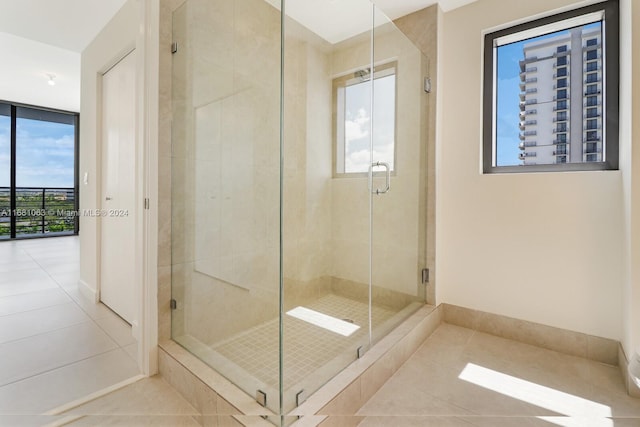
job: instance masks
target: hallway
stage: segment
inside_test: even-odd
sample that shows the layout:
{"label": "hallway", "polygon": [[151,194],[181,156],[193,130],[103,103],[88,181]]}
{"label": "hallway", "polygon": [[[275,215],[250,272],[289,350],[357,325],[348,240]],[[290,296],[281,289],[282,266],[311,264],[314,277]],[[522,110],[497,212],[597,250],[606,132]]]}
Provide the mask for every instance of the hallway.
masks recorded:
{"label": "hallway", "polygon": [[11,425],[11,416],[48,413],[57,407],[139,374],[136,362],[137,343],[131,334],[131,327],[105,306],[88,301],[78,288],[80,247],[78,236],[0,242],[0,361],[0,425]]}

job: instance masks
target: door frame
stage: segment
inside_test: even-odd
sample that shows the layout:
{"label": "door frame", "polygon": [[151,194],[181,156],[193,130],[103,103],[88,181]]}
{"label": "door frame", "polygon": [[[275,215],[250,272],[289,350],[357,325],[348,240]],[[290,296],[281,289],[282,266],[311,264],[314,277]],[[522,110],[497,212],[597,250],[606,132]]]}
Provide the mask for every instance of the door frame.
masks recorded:
{"label": "door frame", "polygon": [[[158,124],[159,90],[158,81],[159,59],[159,0],[137,0],[139,29],[135,42],[123,48],[118,55],[101,70],[98,80],[98,105],[102,104],[102,76],[111,68],[131,52],[136,49],[136,94],[135,119],[136,123],[135,134],[135,192],[135,232],[133,237],[135,265],[134,276],[135,312],[135,321],[132,327],[132,334],[138,342],[137,364],[141,373],[146,376],[152,376],[158,372],[158,306],[157,302],[158,288],[157,260],[158,224],[157,202],[158,188]],[[102,231],[102,223],[98,219],[97,224],[96,254],[97,260],[97,288],[94,296],[97,303],[100,299],[101,255],[102,243],[99,237]],[[98,174],[102,175],[102,159],[99,153]],[[102,194],[101,184],[97,184],[97,194]],[[98,150],[101,154],[102,141],[100,137]],[[99,106],[99,118],[101,113]]]}
{"label": "door frame", "polygon": [[140,23],[140,29],[136,43],[138,52],[137,97],[140,101],[138,105],[138,124],[137,146],[141,155],[138,158],[139,178],[136,184],[142,196],[143,207],[138,210],[136,241],[136,264],[140,268],[136,273],[137,283],[142,284],[138,288],[137,309],[138,329],[133,331],[138,340],[138,366],[144,375],[150,376],[158,373],[158,180],[159,98],[160,0],[140,0],[138,4]]}

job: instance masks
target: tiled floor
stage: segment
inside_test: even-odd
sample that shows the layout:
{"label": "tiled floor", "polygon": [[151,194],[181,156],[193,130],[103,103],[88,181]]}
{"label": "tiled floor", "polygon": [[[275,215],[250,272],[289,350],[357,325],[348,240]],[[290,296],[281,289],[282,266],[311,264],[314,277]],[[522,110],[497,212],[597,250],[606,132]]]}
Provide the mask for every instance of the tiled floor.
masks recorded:
{"label": "tiled floor", "polygon": [[497,337],[444,323],[357,413],[364,418],[359,426],[489,427],[552,426],[601,427],[640,426],[640,400],[627,396],[618,368]]}
{"label": "tiled floor", "polygon": [[[285,357],[284,362],[287,386],[297,384],[311,373],[316,372],[344,352],[347,347],[364,341],[368,333],[367,327],[361,327],[351,335],[344,336],[290,316],[284,316]],[[271,387],[277,388],[279,379],[278,370],[278,332],[279,324],[277,318],[242,333],[222,343],[213,346],[213,349],[238,365]],[[355,325],[366,325],[368,321],[368,311],[367,304],[330,293],[305,307],[338,319],[349,319]],[[383,323],[396,314],[390,309],[374,306],[372,312],[372,320],[374,327]]]}
{"label": "tiled floor", "polygon": [[131,327],[102,304],[95,304],[85,299],[78,289],[79,265],[79,241],[77,237],[59,237],[55,238],[0,242],[0,425],[12,425],[12,416],[40,414],[136,375],[138,371],[136,360],[137,344],[131,334]]}
{"label": "tiled floor", "polygon": [[[443,323],[433,334],[354,416],[331,416],[326,426],[397,427],[625,427],[640,426],[640,400],[627,396],[617,368]],[[240,425],[230,416],[221,414],[202,417],[162,380],[156,377],[143,380],[66,413],[71,425],[168,426],[191,426],[200,423],[213,426]],[[259,425],[259,417],[234,417],[240,420],[246,418],[250,425]],[[208,402],[209,406],[215,407],[215,402]]]}
{"label": "tiled floor", "polygon": [[158,376],[146,378],[94,401],[87,403],[64,414],[71,421],[68,425],[77,426],[174,426],[178,427],[187,426],[197,426],[200,415],[184,398],[163,380]]}

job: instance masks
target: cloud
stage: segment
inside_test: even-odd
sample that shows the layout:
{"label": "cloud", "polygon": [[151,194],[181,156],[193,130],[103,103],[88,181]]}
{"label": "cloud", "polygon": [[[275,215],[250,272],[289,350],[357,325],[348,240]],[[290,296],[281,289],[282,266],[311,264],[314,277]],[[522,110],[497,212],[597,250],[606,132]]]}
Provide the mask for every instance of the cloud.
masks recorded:
{"label": "cloud", "polygon": [[16,151],[17,161],[16,177],[18,187],[74,187],[74,126],[28,120],[21,120],[17,132],[17,147]]}
{"label": "cloud", "polygon": [[[345,139],[347,142],[360,139],[368,136],[370,131],[370,118],[367,112],[363,107],[357,111],[356,115],[352,118],[347,118],[345,121]],[[348,113],[348,117],[353,115]]]}

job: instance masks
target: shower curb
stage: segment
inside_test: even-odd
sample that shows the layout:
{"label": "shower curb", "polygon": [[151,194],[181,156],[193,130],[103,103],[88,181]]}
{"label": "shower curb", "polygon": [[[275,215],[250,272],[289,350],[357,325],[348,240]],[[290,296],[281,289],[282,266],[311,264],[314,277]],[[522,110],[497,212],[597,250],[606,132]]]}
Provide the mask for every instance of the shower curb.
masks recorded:
{"label": "shower curb", "polygon": [[416,312],[376,344],[360,358],[346,368],[317,391],[298,407],[287,415],[302,417],[293,425],[297,427],[308,427],[321,425],[325,427],[336,426],[345,427],[357,425],[363,417],[354,416],[360,407],[374,395],[379,389],[409,358],[443,321],[444,315],[442,307],[425,305]]}
{"label": "shower curb", "polygon": [[[360,421],[358,417],[334,417],[354,414],[399,368],[419,347],[443,321],[444,315],[441,307],[424,305],[372,347],[360,358],[347,367],[286,416],[287,419],[298,419],[293,425],[298,427],[317,426],[331,426],[332,419],[342,418],[340,427],[347,427],[342,423],[346,418]],[[204,416],[216,414],[233,418],[238,424],[255,426],[273,426],[265,418],[271,418],[277,415],[262,406],[228,380],[173,341],[160,342],[159,363],[161,376]],[[203,402],[215,402],[214,407],[205,407]]]}

